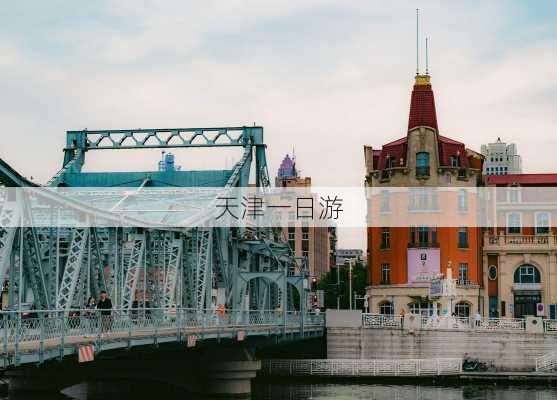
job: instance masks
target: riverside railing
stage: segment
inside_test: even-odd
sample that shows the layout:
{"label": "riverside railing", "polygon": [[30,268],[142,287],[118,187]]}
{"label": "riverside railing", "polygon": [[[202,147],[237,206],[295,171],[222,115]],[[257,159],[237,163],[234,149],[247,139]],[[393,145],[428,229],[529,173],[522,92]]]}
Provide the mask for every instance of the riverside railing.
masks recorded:
{"label": "riverside railing", "polygon": [[328,376],[351,377],[382,376],[426,376],[457,375],[462,372],[462,358],[439,358],[437,359],[309,359],[287,360],[265,360],[262,365],[262,372],[267,375],[284,376]]}
{"label": "riverside railing", "polygon": [[536,367],[535,367],[537,372],[543,372],[552,371],[557,369],[557,350],[543,355],[543,356],[536,358]]}
{"label": "riverside railing", "polygon": [[309,331],[322,329],[324,325],[323,315],[312,313],[289,312],[285,313],[275,310],[203,310],[174,308],[168,309],[154,308],[142,309],[113,309],[108,313],[101,310],[81,310],[59,311],[53,310],[16,312],[12,311],[0,311],[0,336],[2,343],[0,347],[0,367],[2,359],[5,365],[18,364],[21,354],[38,353],[38,361],[42,361],[45,351],[56,349],[63,355],[66,348],[93,343],[99,349],[109,342],[127,342],[128,347],[132,340],[151,339],[155,342],[165,340],[183,341],[187,335],[204,335],[212,333],[222,336],[233,336],[238,330],[245,330],[247,336],[251,333],[256,334]]}
{"label": "riverside railing", "polygon": [[[468,318],[447,316],[429,317],[413,314],[407,314],[404,318],[400,315],[390,315],[362,313],[362,324],[363,328],[408,329],[437,330],[440,329],[463,330],[505,331],[526,331],[526,319],[518,318],[483,318],[478,320],[473,317]],[[544,333],[557,333],[557,320],[543,319]]]}

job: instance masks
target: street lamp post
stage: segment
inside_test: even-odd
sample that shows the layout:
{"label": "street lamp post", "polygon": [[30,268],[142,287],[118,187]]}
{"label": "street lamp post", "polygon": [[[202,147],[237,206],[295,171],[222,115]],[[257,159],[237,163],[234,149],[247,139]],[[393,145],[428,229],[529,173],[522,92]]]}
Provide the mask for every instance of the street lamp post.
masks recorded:
{"label": "street lamp post", "polygon": [[355,262],[356,261],[352,259],[350,260],[349,261],[349,309],[351,310],[353,309],[352,294],[352,272],[353,262]]}
{"label": "street lamp post", "polygon": [[341,309],[340,308],[340,264],[336,266],[337,274],[337,288],[336,292],[337,302],[337,310]]}

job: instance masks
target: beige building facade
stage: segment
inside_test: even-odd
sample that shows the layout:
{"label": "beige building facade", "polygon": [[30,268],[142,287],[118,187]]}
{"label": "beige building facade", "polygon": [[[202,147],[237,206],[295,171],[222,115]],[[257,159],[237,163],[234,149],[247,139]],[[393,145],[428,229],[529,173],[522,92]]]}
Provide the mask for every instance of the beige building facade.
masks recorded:
{"label": "beige building facade", "polygon": [[557,202],[552,193],[557,193],[557,174],[513,174],[489,177],[488,184],[496,199],[495,225],[485,232],[483,251],[485,299],[484,304],[484,314],[493,317],[523,317],[529,315],[535,315],[557,319],[557,228],[551,223],[557,220]]}

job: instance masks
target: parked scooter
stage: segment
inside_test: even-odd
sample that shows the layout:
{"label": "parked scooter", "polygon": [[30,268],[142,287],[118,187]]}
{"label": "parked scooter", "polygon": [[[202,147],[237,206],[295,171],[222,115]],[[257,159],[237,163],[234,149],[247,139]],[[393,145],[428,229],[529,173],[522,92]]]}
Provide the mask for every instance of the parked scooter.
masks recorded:
{"label": "parked scooter", "polygon": [[463,359],[463,363],[462,367],[463,371],[470,372],[484,372],[489,370],[490,368],[487,363],[476,358],[471,358],[469,354],[465,352]]}

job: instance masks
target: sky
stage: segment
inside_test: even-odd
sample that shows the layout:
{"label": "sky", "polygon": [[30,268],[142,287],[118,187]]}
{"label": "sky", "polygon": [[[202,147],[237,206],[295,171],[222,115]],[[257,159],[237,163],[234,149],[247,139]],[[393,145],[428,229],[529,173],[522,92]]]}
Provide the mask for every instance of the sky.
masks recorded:
{"label": "sky", "polygon": [[[43,184],[60,169],[66,130],[260,125],[264,126],[271,174],[275,175],[283,156],[294,149],[299,169],[318,186],[362,186],[364,175],[363,145],[378,146],[406,135],[409,102],[416,66],[415,8],[421,8],[420,51],[423,66],[423,40],[429,36],[430,65],[440,133],[466,143],[467,147],[479,151],[482,144],[498,139],[516,143],[523,158],[524,172],[557,172],[557,135],[553,131],[557,125],[557,1],[489,1],[399,1],[395,2],[310,0],[222,1],[82,1],[4,1],[0,15],[0,119],[2,123],[0,157],[24,174]],[[153,170],[161,154],[113,151],[88,155],[87,170]],[[184,170],[230,166],[239,154],[229,151],[212,152],[176,151],[177,161]],[[339,233],[339,246],[365,248],[365,233],[358,229]]]}

